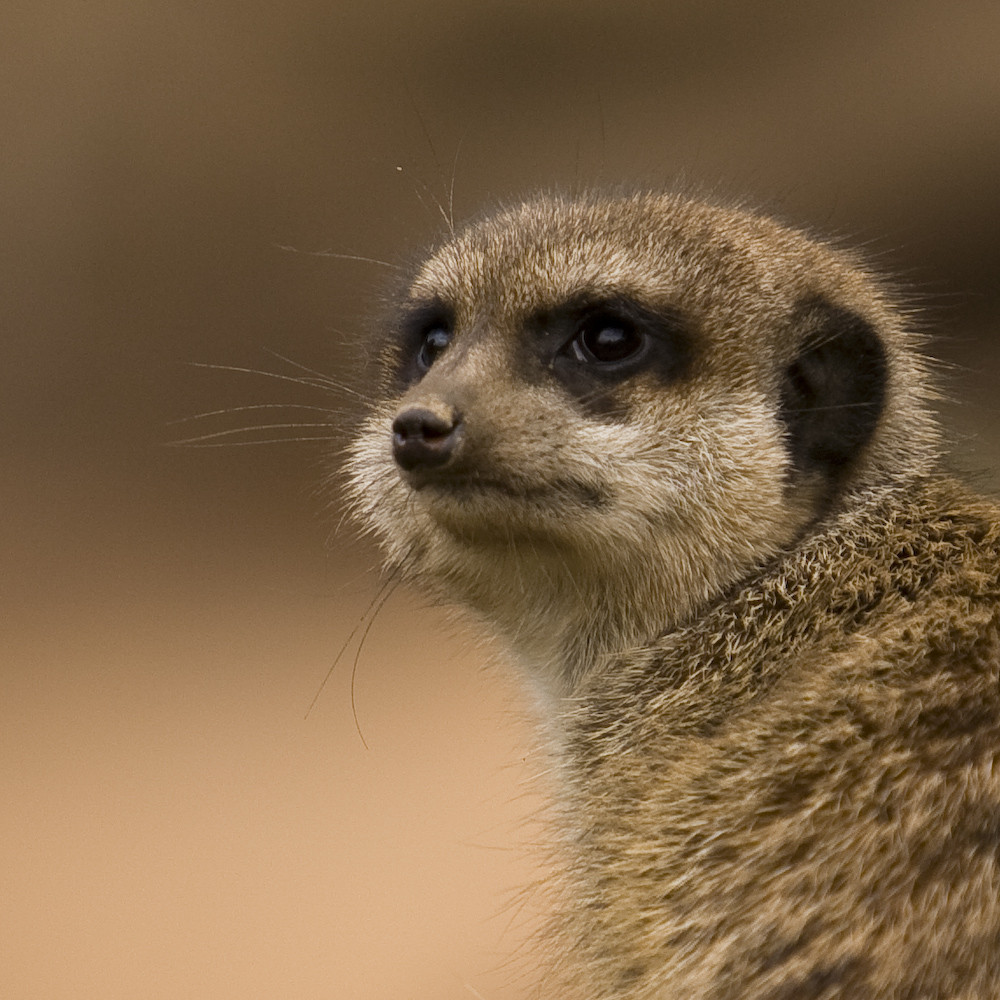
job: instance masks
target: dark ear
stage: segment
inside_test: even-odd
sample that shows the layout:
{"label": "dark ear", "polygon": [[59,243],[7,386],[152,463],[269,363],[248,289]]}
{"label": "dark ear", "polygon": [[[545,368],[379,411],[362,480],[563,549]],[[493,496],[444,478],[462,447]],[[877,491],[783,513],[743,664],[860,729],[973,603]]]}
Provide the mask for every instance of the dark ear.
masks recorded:
{"label": "dark ear", "polygon": [[860,316],[817,297],[802,303],[796,311],[791,333],[801,347],[785,371],[781,397],[781,416],[787,428],[789,448],[795,472],[822,475],[833,485],[844,476],[857,456],[870,440],[880,418],[885,399],[887,368],[884,348],[873,326]]}

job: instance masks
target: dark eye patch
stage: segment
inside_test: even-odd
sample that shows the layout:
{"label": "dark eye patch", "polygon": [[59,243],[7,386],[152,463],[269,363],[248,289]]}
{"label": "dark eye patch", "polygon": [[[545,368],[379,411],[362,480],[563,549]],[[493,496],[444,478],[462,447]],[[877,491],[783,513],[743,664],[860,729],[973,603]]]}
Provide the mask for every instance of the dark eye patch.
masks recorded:
{"label": "dark eye patch", "polygon": [[405,386],[418,382],[450,343],[454,335],[455,319],[453,310],[443,302],[433,301],[414,305],[405,306],[402,310],[396,341],[396,380]]}
{"label": "dark eye patch", "polygon": [[620,389],[631,379],[647,372],[666,385],[676,382],[690,370],[692,358],[692,339],[681,315],[672,310],[652,308],[625,297],[573,300],[556,309],[536,314],[528,326],[534,330],[543,365],[587,410],[603,415],[623,412],[627,400]]}

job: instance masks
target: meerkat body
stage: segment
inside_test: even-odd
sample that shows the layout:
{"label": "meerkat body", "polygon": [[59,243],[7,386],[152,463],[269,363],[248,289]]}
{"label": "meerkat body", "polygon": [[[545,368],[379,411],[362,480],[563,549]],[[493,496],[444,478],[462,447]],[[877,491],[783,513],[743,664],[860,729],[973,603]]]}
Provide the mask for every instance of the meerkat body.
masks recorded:
{"label": "meerkat body", "polygon": [[541,198],[477,222],[433,253],[404,284],[383,347],[381,393],[352,451],[355,507],[383,544],[388,562],[432,592],[471,610],[508,646],[535,691],[558,764],[558,811],[566,856],[559,996],[736,1000],[991,998],[1000,995],[1000,645],[1000,515],[936,472],[938,445],[918,346],[900,314],[854,260],[763,218],[667,196]]}

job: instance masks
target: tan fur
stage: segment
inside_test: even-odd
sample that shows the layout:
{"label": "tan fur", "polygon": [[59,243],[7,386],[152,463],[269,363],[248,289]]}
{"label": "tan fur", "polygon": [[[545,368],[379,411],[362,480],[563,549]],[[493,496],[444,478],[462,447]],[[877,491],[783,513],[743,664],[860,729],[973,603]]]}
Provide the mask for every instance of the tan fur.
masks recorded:
{"label": "tan fur", "polygon": [[[937,475],[937,443],[923,366],[901,314],[851,257],[752,214],[666,196],[539,198],[476,223],[431,255],[404,288],[402,303],[445,302],[454,313],[454,340],[423,376],[396,390],[387,379],[349,462],[356,510],[384,546],[387,560],[434,594],[469,608],[506,643],[539,697],[558,766],[568,903],[558,931],[565,957],[556,996],[738,1000],[989,998],[1000,996],[1000,728],[997,511]],[[801,304],[818,298],[864,320],[877,334],[886,355],[885,401],[874,431],[832,490],[817,474],[796,474],[779,410],[783,377],[808,337]],[[522,377],[527,325],[581,294],[623,298],[682,316],[697,341],[692,370],[672,385],[641,372],[613,391],[621,408],[595,414],[551,377]],[[476,470],[472,488],[418,488],[394,464],[389,427],[395,415],[415,405],[436,414],[463,413],[462,457]],[[384,361],[390,370],[407,348],[390,338]]]}

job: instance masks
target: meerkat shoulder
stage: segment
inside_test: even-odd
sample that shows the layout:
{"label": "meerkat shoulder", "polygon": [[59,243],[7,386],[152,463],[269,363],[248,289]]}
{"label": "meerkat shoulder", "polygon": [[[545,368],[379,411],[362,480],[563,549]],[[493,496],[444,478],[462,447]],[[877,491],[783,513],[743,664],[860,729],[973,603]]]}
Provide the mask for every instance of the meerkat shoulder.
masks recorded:
{"label": "meerkat shoulder", "polygon": [[996,894],[1000,848],[1000,783],[994,770],[1000,742],[1000,537],[996,510],[948,484],[928,483],[905,497],[881,496],[840,517],[690,625],[614,662],[614,669],[594,677],[567,717],[568,777],[563,809],[573,816],[569,876],[581,905],[561,931],[592,995],[642,997],[835,998],[990,997],[1000,982],[1000,908]]}

